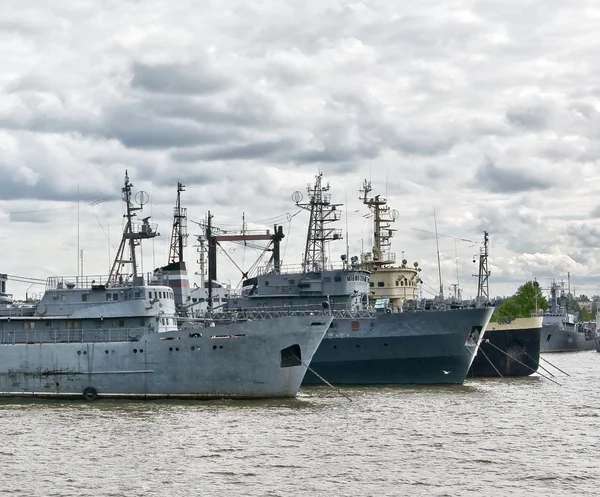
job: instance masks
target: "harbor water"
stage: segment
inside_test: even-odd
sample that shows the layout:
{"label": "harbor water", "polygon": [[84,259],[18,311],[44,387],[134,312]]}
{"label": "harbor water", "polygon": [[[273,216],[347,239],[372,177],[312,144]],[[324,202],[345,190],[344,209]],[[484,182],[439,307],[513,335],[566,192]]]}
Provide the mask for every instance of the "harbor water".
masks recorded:
{"label": "harbor water", "polygon": [[591,496],[600,494],[600,353],[588,352],[542,355],[571,376],[566,376],[542,363],[556,374],[554,383],[539,376],[510,379],[471,379],[459,387],[379,387],[343,388],[339,392],[328,387],[303,388],[296,400],[258,401],[98,401],[94,402],[0,399],[0,487],[4,495],[27,496],[350,496],[469,496],[490,495]]}

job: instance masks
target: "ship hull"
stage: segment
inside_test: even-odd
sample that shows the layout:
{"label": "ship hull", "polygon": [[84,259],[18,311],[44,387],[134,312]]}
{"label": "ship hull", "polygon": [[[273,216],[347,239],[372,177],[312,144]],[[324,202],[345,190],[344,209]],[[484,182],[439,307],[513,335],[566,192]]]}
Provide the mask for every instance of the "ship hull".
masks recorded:
{"label": "ship hull", "polygon": [[470,377],[513,377],[528,376],[536,372],[539,366],[540,344],[540,339],[542,327],[542,317],[536,318],[517,318],[510,323],[502,324],[491,322],[486,329],[485,336],[481,343],[468,375]]}
{"label": "ship hull", "polygon": [[595,345],[592,333],[587,333],[580,331],[562,329],[558,324],[543,325],[541,333],[541,353],[562,352],[570,352],[588,350],[593,350]]}
{"label": "ship hull", "polygon": [[1,343],[0,348],[0,396],[56,397],[119,398],[259,398],[295,396],[311,359],[331,321],[327,316],[296,316],[260,321],[239,323],[161,333],[147,333],[134,342],[24,343]]}
{"label": "ship hull", "polygon": [[319,376],[335,385],[369,385],[412,384],[429,385],[462,384],[471,365],[480,340],[494,308],[472,308],[443,311],[429,311],[379,314],[370,319],[336,319],[315,354],[309,370],[304,378],[303,385],[322,385],[323,381]]}

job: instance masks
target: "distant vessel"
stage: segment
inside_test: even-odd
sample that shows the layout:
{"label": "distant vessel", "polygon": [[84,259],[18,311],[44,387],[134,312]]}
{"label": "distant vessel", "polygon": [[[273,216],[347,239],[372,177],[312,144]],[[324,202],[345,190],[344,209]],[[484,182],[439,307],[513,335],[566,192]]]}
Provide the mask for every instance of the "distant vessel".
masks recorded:
{"label": "distant vessel", "polygon": [[468,375],[470,377],[509,377],[528,376],[537,371],[539,365],[540,341],[543,317],[539,317],[519,318],[502,322],[490,322],[486,328],[485,335]]}
{"label": "distant vessel", "polygon": [[[342,239],[340,230],[328,227],[340,218],[339,204],[332,204],[328,186],[322,185],[322,174],[318,174],[314,186],[308,186],[309,202],[302,204],[302,193],[296,192],[292,197],[296,204],[311,212],[302,267],[281,266],[278,244],[284,234],[274,238],[273,263],[244,281],[241,296],[230,298],[227,307],[232,310],[263,309],[308,309],[320,307],[325,300],[335,318],[313,358],[310,370],[304,378],[303,385],[323,384],[320,376],[337,385],[414,384],[461,384],[464,380],[494,308],[452,308],[435,301],[422,301],[416,298],[419,280],[418,264],[410,269],[404,260],[401,266],[394,267],[395,255],[384,251],[391,235],[390,223],[397,217],[386,205],[386,200],[380,197],[368,198],[371,185],[365,181],[363,201],[374,210],[375,243],[372,252],[363,254],[360,262],[357,256],[342,255],[341,267],[334,267],[326,258],[326,242]],[[207,231],[207,240],[214,235]],[[217,278],[214,271],[210,279]]]}
{"label": "distant vessel", "polygon": [[600,353],[600,314],[599,316],[600,312],[598,309],[596,312],[595,327],[594,325],[595,333],[595,343],[596,351]]}
{"label": "distant vessel", "polygon": [[559,289],[559,286],[554,280],[551,286],[550,292],[549,309],[543,313],[543,325],[541,337],[541,352],[562,352],[588,350],[594,349],[594,332],[591,327],[579,321],[576,315],[568,311],[568,296],[565,292],[563,283]]}
{"label": "distant vessel", "polygon": [[151,225],[147,216],[141,223],[134,223],[135,211],[141,210],[148,199],[144,191],[136,194],[137,208],[132,201],[132,186],[126,173],[122,196],[126,207],[126,224],[119,249],[109,277],[48,278],[44,295],[39,302],[27,305],[16,305],[6,290],[8,275],[0,275],[0,396],[82,397],[91,401],[97,397],[152,398],[165,397],[188,398],[222,398],[291,397],[296,394],[309,363],[332,319],[329,314],[302,315],[257,313],[236,318],[228,314],[209,319],[181,321],[176,313],[174,290],[156,273],[147,279],[137,272],[136,248],[142,241],[157,236],[156,225]]}

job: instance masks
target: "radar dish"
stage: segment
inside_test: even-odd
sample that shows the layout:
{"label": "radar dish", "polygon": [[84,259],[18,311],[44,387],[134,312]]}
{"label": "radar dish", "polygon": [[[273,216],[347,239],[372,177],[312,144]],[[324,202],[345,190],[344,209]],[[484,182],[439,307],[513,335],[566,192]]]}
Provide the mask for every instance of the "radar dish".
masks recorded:
{"label": "radar dish", "polygon": [[149,200],[149,196],[147,192],[143,191],[140,191],[135,194],[135,198],[136,202],[137,203],[141,206],[147,204]]}
{"label": "radar dish", "polygon": [[390,213],[391,219],[394,220],[398,219],[399,215],[399,213],[396,209],[392,209]]}
{"label": "radar dish", "polygon": [[302,202],[303,197],[302,193],[299,191],[295,191],[292,195],[292,199],[297,205],[301,200]]}

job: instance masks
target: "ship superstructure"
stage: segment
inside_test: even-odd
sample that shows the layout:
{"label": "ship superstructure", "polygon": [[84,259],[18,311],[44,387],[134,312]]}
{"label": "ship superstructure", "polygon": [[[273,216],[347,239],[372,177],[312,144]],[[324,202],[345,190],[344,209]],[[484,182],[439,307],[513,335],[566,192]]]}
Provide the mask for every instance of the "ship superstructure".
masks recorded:
{"label": "ship superstructure", "polygon": [[136,250],[143,241],[158,235],[156,228],[146,216],[141,223],[134,222],[138,213],[149,198],[143,192],[136,195],[137,207],[133,202],[132,187],[127,174],[122,192],[126,208],[124,229],[120,246],[108,277],[48,277],[44,294],[39,301],[28,305],[15,305],[6,289],[8,275],[0,276],[0,396],[81,396],[90,400],[100,397],[236,397],[288,397],[296,394],[308,365],[332,318],[326,314],[261,316],[240,320],[228,315],[221,319],[183,320],[176,310],[176,293],[169,285],[169,275],[155,272],[146,276],[140,272]]}
{"label": "ship superstructure", "polygon": [[374,244],[371,252],[361,253],[361,267],[371,273],[370,282],[371,291],[370,296],[371,305],[384,305],[395,311],[399,311],[407,300],[417,300],[419,296],[419,283],[420,283],[418,262],[414,262],[413,267],[407,266],[408,261],[403,259],[400,266],[396,266],[396,255],[391,249],[391,239],[395,231],[391,226],[399,216],[398,211],[387,206],[387,200],[379,195],[368,197],[372,190],[370,181],[365,180],[361,190],[363,203],[371,210],[373,217],[373,226]]}

